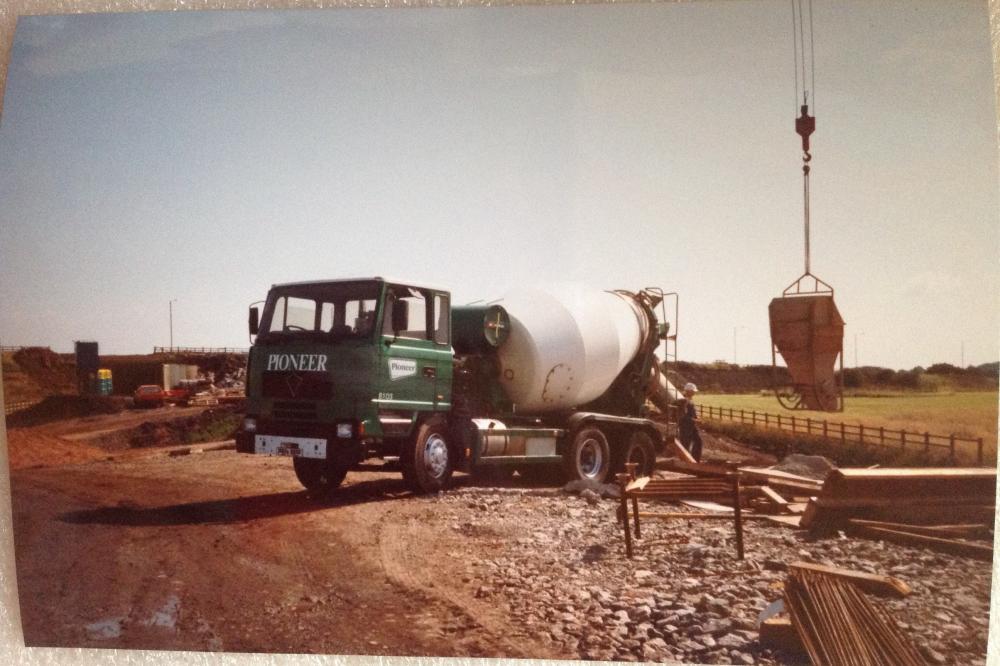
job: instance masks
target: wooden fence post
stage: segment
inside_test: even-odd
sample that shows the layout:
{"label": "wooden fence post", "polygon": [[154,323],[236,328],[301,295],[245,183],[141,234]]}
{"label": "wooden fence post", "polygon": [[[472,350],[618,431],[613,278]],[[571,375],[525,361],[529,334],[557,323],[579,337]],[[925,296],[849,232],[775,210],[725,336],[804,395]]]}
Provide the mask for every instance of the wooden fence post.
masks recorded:
{"label": "wooden fence post", "polygon": [[950,456],[953,461],[956,453],[955,446],[955,436],[953,432],[949,438],[950,452]]}
{"label": "wooden fence post", "polygon": [[745,423],[744,416],[744,409],[741,408],[740,411],[740,422],[741,424]]}
{"label": "wooden fence post", "polygon": [[885,436],[884,427],[880,425],[879,429],[880,437],[880,446],[884,446],[885,444]]}
{"label": "wooden fence post", "polygon": [[842,445],[846,445],[846,441],[845,426],[843,422],[840,422],[840,433],[841,441]]}
{"label": "wooden fence post", "polygon": [[791,418],[791,431],[793,434],[796,433],[796,419],[794,415]]}
{"label": "wooden fence post", "polygon": [[925,454],[929,454],[930,450],[930,436],[929,432],[925,432],[924,435]]}
{"label": "wooden fence post", "polygon": [[977,464],[983,465],[983,439],[981,436],[977,441]]}
{"label": "wooden fence post", "polygon": [[812,421],[810,417],[807,417],[807,434],[811,435]]}
{"label": "wooden fence post", "polygon": [[823,422],[823,436],[824,438],[828,438],[828,423],[826,419],[824,419]]}
{"label": "wooden fence post", "polygon": [[905,450],[906,442],[906,432],[905,430],[901,430],[901,449]]}
{"label": "wooden fence post", "polygon": [[859,436],[860,444],[864,446],[864,428],[863,424],[859,424]]}
{"label": "wooden fence post", "polygon": [[752,425],[755,426],[756,424],[756,409],[752,410]]}
{"label": "wooden fence post", "polygon": [[765,428],[769,427],[769,413],[765,412],[764,415],[764,422]]}

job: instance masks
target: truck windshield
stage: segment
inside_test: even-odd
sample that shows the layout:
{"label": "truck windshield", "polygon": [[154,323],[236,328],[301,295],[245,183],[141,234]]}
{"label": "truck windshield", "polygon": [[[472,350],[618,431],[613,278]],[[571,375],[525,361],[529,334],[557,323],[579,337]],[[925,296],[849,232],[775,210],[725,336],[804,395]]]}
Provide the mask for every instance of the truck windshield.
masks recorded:
{"label": "truck windshield", "polygon": [[269,294],[263,311],[259,341],[277,342],[287,340],[310,340],[321,341],[349,338],[371,338],[373,334],[380,283],[374,282],[340,282],[276,287]]}

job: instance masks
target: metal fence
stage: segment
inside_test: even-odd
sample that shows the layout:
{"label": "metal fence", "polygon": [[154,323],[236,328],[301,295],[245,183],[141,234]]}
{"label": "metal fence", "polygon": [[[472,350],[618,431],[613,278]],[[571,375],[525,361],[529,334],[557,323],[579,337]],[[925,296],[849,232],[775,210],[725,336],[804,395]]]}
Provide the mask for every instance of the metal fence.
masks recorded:
{"label": "metal fence", "polygon": [[743,409],[717,407],[709,405],[698,405],[699,416],[706,419],[734,421],[743,424],[783,430],[793,433],[811,435],[846,444],[856,444],[916,450],[922,450],[927,454],[933,449],[948,449],[951,458],[955,459],[960,444],[964,452],[975,445],[977,465],[984,465],[984,438],[961,438],[955,434],[945,435],[889,429],[881,426],[867,426],[863,424],[848,424],[801,416],[774,414]]}
{"label": "metal fence", "polygon": [[212,347],[154,347],[153,354],[169,354],[173,353],[188,354],[248,354],[248,348],[232,348],[224,347],[220,348]]}

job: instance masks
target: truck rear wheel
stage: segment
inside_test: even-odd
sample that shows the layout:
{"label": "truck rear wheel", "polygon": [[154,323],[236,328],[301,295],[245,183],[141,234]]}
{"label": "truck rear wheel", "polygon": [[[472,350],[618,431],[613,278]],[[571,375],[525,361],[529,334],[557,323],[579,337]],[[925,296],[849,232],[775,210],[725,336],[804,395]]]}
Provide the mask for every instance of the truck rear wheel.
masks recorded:
{"label": "truck rear wheel", "polygon": [[339,487],[347,475],[347,468],[336,465],[327,460],[295,457],[293,463],[295,474],[302,485],[309,491],[321,493],[329,492]]}
{"label": "truck rear wheel", "polygon": [[625,463],[637,463],[636,473],[638,477],[650,476],[655,468],[656,451],[652,438],[648,433],[641,430],[631,432],[627,443],[618,453],[618,461],[614,468],[619,471],[626,471]]}
{"label": "truck rear wheel", "polygon": [[603,432],[598,427],[584,427],[578,431],[564,454],[564,466],[570,481],[577,480],[588,480],[603,484],[608,475],[611,465],[609,444]]}
{"label": "truck rear wheel", "polygon": [[426,422],[419,427],[415,436],[406,446],[400,461],[403,467],[403,479],[414,492],[426,493],[435,493],[447,487],[454,470],[454,455],[449,440],[451,435],[445,423],[440,419],[435,418]]}

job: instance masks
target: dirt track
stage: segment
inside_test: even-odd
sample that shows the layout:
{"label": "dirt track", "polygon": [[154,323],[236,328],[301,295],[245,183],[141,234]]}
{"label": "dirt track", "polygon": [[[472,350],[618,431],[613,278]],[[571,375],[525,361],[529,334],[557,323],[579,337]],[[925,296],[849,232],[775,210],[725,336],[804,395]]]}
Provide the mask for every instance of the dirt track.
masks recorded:
{"label": "dirt track", "polygon": [[[27,645],[353,654],[562,658],[777,664],[802,662],[756,645],[756,615],[780,594],[784,563],[798,559],[901,576],[914,586],[915,595],[890,605],[932,663],[980,664],[985,654],[989,601],[990,564],[837,535],[816,540],[777,526],[755,524],[747,533],[748,560],[733,559],[730,528],[691,520],[650,530],[635,561],[623,558],[613,502],[570,497],[555,489],[465,487],[434,497],[416,497],[406,491],[398,474],[375,465],[350,475],[331,499],[310,498],[297,483],[289,461],[217,450],[172,457],[177,447],[107,451],[99,444],[117,439],[91,436],[155,414],[76,419],[10,432],[12,462],[18,455],[35,466],[11,469],[18,584]],[[712,450],[729,458],[747,451],[712,438]],[[66,461],[65,446],[94,453]]]}
{"label": "dirt track", "polygon": [[220,451],[175,458],[157,454],[130,460],[15,471],[12,477],[17,564],[25,638],[28,645],[413,655],[554,656],[549,649],[506,634],[489,607],[455,587],[451,569],[463,555],[462,543],[421,528],[419,517],[430,504],[407,494],[397,473],[352,473],[336,499],[321,503],[302,492],[286,460],[261,458]]}

